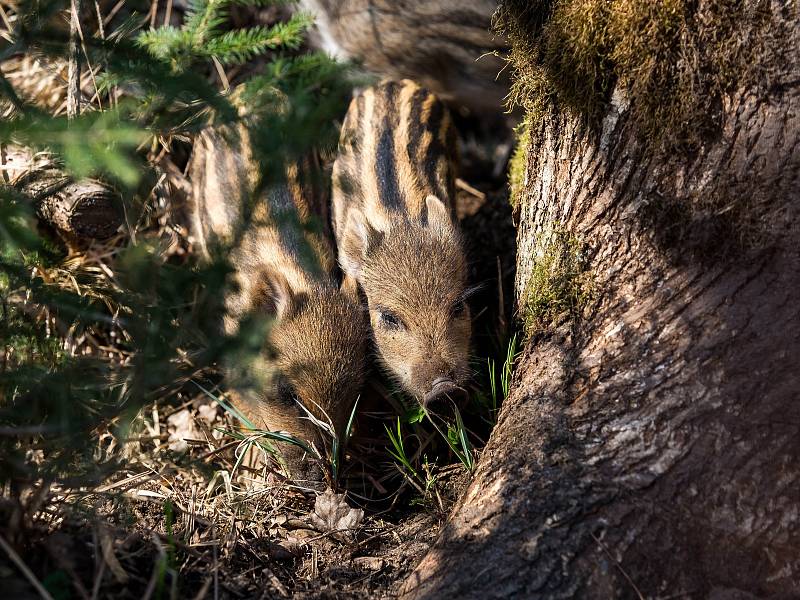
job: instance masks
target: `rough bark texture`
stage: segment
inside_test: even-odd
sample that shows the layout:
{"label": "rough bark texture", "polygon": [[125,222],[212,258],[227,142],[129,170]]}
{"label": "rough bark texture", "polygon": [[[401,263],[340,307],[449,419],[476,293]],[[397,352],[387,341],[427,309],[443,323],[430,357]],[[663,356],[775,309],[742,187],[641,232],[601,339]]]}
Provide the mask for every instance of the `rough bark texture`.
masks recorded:
{"label": "rough bark texture", "polygon": [[117,192],[102,182],[88,179],[73,181],[61,171],[53,166],[46,155],[36,155],[26,149],[15,146],[4,146],[0,152],[0,172],[4,181],[34,199],[37,217],[68,240],[73,241],[110,238],[122,224],[121,199]]}
{"label": "rough bark texture", "polygon": [[532,339],[518,364],[514,388],[470,485],[437,542],[401,590],[406,598],[639,598],[800,598],[800,307],[797,297],[800,286],[800,72],[798,22],[789,20],[789,59],[767,88],[743,89],[724,98],[720,135],[693,154],[653,155],[637,136],[623,93],[617,92],[599,131],[563,114],[550,114],[532,128],[518,238],[518,295],[523,300],[536,259],[546,253],[556,231],[568,231],[588,247],[591,298],[578,317]]}

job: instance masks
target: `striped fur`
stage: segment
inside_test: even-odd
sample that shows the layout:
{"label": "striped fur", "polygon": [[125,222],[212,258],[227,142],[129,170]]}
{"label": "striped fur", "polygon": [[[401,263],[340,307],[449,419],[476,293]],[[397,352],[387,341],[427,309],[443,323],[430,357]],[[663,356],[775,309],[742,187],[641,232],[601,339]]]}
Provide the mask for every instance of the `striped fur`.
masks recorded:
{"label": "striped fur", "polygon": [[315,42],[318,47],[339,58],[356,60],[373,73],[393,79],[411,78],[433,90],[443,98],[482,113],[498,113],[509,88],[508,74],[500,57],[506,55],[508,46],[504,39],[490,32],[491,18],[498,5],[497,0],[301,0],[301,8],[315,15],[317,28]]}
{"label": "striped fur", "polygon": [[[286,431],[315,444],[321,450],[330,442],[310,422],[295,401],[299,400],[319,419],[330,422],[341,433],[362,385],[365,341],[368,334],[364,315],[356,294],[340,290],[335,282],[332,245],[325,233],[326,202],[306,175],[313,165],[310,161],[288,167],[284,181],[267,187],[262,194],[252,194],[260,175],[244,126],[233,131],[208,129],[197,138],[189,170],[193,191],[192,229],[198,245],[206,258],[218,252],[227,256],[233,268],[231,285],[225,296],[224,330],[229,335],[237,333],[241,319],[262,313],[275,318],[261,353],[226,365],[227,386],[239,407],[258,428]],[[283,453],[294,475],[321,475],[317,468],[309,472],[296,449],[287,447]]]}
{"label": "striped fur", "polygon": [[341,132],[339,153],[333,169],[333,215],[340,263],[347,279],[358,282],[367,298],[376,346],[384,365],[409,391],[422,400],[430,393],[435,380],[443,378],[458,386],[466,378],[470,328],[469,314],[465,307],[466,267],[461,240],[453,214],[454,182],[456,167],[456,133],[447,110],[436,96],[410,80],[402,80],[367,89],[352,101]]}
{"label": "striped fur", "polygon": [[348,203],[334,202],[334,224],[341,228],[345,219],[342,213],[353,201],[368,207],[370,220],[382,231],[397,213],[419,219],[422,215],[426,197],[432,195],[449,204],[455,196],[454,180],[457,161],[456,132],[448,111],[435,95],[409,80],[398,82],[389,81],[365,91],[352,101],[343,125],[338,156],[334,166],[334,196],[344,194],[353,198]]}

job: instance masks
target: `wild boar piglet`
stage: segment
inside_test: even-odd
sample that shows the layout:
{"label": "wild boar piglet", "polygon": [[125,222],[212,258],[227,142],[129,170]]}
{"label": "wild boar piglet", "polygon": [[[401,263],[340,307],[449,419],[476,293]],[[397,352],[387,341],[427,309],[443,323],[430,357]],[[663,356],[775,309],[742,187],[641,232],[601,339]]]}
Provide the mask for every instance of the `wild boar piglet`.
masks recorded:
{"label": "wild boar piglet", "polygon": [[[246,316],[261,314],[273,318],[257,354],[230,359],[225,366],[226,384],[238,408],[259,428],[287,432],[314,445],[320,451],[330,446],[330,437],[319,430],[300,407],[301,402],[317,419],[330,424],[341,437],[361,388],[368,327],[364,310],[353,287],[340,289],[332,275],[335,265],[332,247],[325,234],[326,204],[306,178],[310,162],[289,166],[284,181],[266,186],[262,193],[252,194],[260,175],[245,127],[234,129],[207,129],[196,141],[190,166],[194,203],[191,226],[198,246],[207,257],[216,249],[225,252],[233,269],[231,285],[225,296],[224,333],[235,334]],[[294,479],[320,479],[323,471],[297,447],[282,445],[281,452]]]}
{"label": "wild boar piglet", "polygon": [[392,79],[411,78],[434,91],[445,101],[468,107],[473,112],[485,116],[501,114],[509,83],[509,74],[502,57],[508,53],[509,46],[502,36],[491,31],[492,19],[498,8],[498,0],[300,0],[301,9],[315,16],[315,28],[312,32],[311,43],[337,58],[356,62],[369,72]]}
{"label": "wild boar piglet", "polygon": [[467,268],[461,237],[453,212],[456,160],[456,132],[447,109],[436,96],[408,79],[399,82],[389,81],[366,90],[352,100],[344,122],[333,172],[333,209],[339,261],[347,279],[357,282],[366,297],[375,344],[382,363],[404,388],[425,405],[447,398],[455,400],[464,397],[463,385],[467,377],[471,324],[467,303]]}

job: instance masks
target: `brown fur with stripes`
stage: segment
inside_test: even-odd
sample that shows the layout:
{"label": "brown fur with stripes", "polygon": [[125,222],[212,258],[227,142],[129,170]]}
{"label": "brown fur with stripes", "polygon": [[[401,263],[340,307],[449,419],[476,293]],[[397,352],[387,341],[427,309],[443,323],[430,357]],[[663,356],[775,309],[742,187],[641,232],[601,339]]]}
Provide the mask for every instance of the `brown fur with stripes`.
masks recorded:
{"label": "brown fur with stripes", "polygon": [[[332,247],[325,233],[327,214],[324,196],[303,176],[313,167],[309,162],[288,167],[284,183],[271,185],[260,195],[253,194],[259,175],[244,126],[234,131],[206,130],[197,138],[189,169],[195,206],[192,213],[193,233],[203,254],[208,258],[215,247],[226,253],[233,269],[231,286],[225,297],[224,331],[229,335],[237,332],[241,319],[256,312],[275,317],[260,355],[226,366],[227,385],[238,406],[257,428],[285,431],[315,444],[320,451],[331,442],[307,419],[297,403],[298,399],[317,418],[330,422],[341,435],[362,385],[365,344],[368,332],[365,316],[354,289],[342,290],[336,285],[332,272],[335,266]],[[302,465],[302,452],[287,446],[283,453],[293,474],[320,477],[320,470]]]}
{"label": "brown fur with stripes", "polygon": [[434,94],[405,79],[367,89],[352,101],[341,132],[339,153],[333,170],[333,194],[334,228],[339,248],[339,260],[346,277],[356,280],[366,295],[376,348],[383,363],[404,388],[425,403],[436,396],[435,389],[461,386],[468,374],[468,356],[471,328],[469,311],[465,303],[467,268],[460,234],[453,215],[454,181],[456,166],[456,133],[447,110]]}
{"label": "brown fur with stripes", "polygon": [[509,50],[507,42],[501,37],[491,32],[491,20],[499,2],[495,0],[300,0],[301,8],[316,17],[315,45],[339,58],[355,60],[372,73],[395,79],[410,78],[433,90],[442,98],[481,113],[498,113],[509,88],[509,73],[502,58]]}

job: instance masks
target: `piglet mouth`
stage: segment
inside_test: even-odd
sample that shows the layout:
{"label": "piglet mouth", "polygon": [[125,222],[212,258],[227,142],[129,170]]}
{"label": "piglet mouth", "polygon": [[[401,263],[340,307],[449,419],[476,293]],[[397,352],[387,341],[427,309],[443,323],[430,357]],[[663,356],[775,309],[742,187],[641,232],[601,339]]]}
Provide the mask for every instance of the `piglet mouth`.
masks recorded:
{"label": "piglet mouth", "polygon": [[423,402],[423,406],[427,408],[432,405],[441,403],[447,400],[453,401],[458,404],[467,398],[467,393],[465,389],[457,385],[451,378],[445,377],[440,377],[435,379],[429,392],[424,395]]}

